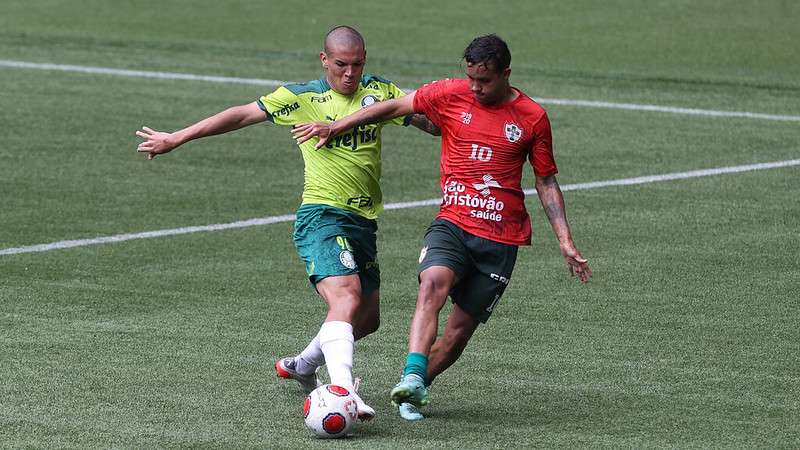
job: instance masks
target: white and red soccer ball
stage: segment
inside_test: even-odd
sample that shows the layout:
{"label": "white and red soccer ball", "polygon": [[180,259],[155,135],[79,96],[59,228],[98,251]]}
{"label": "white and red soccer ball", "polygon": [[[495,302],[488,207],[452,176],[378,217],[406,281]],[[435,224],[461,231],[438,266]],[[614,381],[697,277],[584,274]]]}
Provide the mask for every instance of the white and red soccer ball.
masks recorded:
{"label": "white and red soccer ball", "polygon": [[306,426],[312,433],[321,438],[336,438],[344,436],[349,432],[357,420],[358,410],[356,401],[348,389],[337,385],[327,384],[317,388],[308,395],[304,404],[303,414]]}

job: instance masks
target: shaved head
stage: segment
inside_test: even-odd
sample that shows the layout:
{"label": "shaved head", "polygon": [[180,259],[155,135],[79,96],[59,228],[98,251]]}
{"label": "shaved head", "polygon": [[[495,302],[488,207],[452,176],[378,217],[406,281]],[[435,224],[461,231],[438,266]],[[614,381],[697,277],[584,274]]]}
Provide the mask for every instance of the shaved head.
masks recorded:
{"label": "shaved head", "polygon": [[342,26],[338,26],[329,31],[325,38],[324,45],[324,51],[329,54],[333,48],[342,49],[365,49],[365,45],[363,37],[358,31],[351,27],[343,25]]}
{"label": "shaved head", "polygon": [[363,73],[366,57],[364,40],[361,34],[353,28],[348,26],[336,26],[326,34],[324,45],[324,51],[320,52],[320,58],[322,66],[326,73],[326,78],[332,89],[341,95],[351,95],[358,90]]}

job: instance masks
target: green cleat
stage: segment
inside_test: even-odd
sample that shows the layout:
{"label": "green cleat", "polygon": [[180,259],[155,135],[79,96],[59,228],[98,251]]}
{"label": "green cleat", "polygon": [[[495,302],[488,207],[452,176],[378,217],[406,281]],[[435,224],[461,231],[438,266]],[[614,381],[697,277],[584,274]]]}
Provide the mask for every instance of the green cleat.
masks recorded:
{"label": "green cleat", "polygon": [[424,417],[419,411],[419,409],[410,403],[405,402],[400,404],[399,409],[399,414],[402,419],[409,421],[416,421],[424,419]]}
{"label": "green cleat", "polygon": [[398,406],[404,403],[409,403],[418,408],[428,404],[428,393],[423,380],[419,375],[413,374],[409,374],[402,377],[401,379],[391,391],[390,396],[393,404]]}

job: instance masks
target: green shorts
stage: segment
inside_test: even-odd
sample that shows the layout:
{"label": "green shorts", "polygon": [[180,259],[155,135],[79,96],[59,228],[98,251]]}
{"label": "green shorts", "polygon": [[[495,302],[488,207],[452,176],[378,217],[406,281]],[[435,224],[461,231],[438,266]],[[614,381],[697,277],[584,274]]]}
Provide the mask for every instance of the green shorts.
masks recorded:
{"label": "green shorts", "polygon": [[377,224],[375,220],[367,219],[356,214],[339,208],[317,204],[307,204],[301,206],[296,213],[293,237],[298,254],[305,264],[309,280],[313,286],[326,277],[358,274],[361,282],[362,294],[369,294],[380,287],[380,272],[377,260],[376,234]]}
{"label": "green shorts", "polygon": [[430,267],[437,266],[448,267],[456,273],[457,282],[450,292],[451,300],[476,320],[482,323],[487,321],[497,304],[509,282],[516,260],[518,247],[485,239],[468,233],[449,221],[437,219],[429,226],[424,239],[424,246],[420,255],[418,274]]}

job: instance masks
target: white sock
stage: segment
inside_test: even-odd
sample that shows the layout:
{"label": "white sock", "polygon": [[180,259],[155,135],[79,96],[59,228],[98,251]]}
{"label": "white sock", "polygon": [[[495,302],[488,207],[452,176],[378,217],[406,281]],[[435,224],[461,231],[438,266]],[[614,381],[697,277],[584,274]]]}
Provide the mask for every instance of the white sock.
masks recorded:
{"label": "white sock", "polygon": [[312,373],[320,366],[324,364],[325,360],[320,344],[319,334],[317,334],[308,345],[295,359],[295,370],[302,375],[307,375]]}
{"label": "white sock", "polygon": [[324,355],[331,384],[339,385],[349,390],[353,390],[353,381],[352,372],[354,344],[353,328],[351,324],[341,321],[330,321],[323,324],[318,335],[321,349]]}

